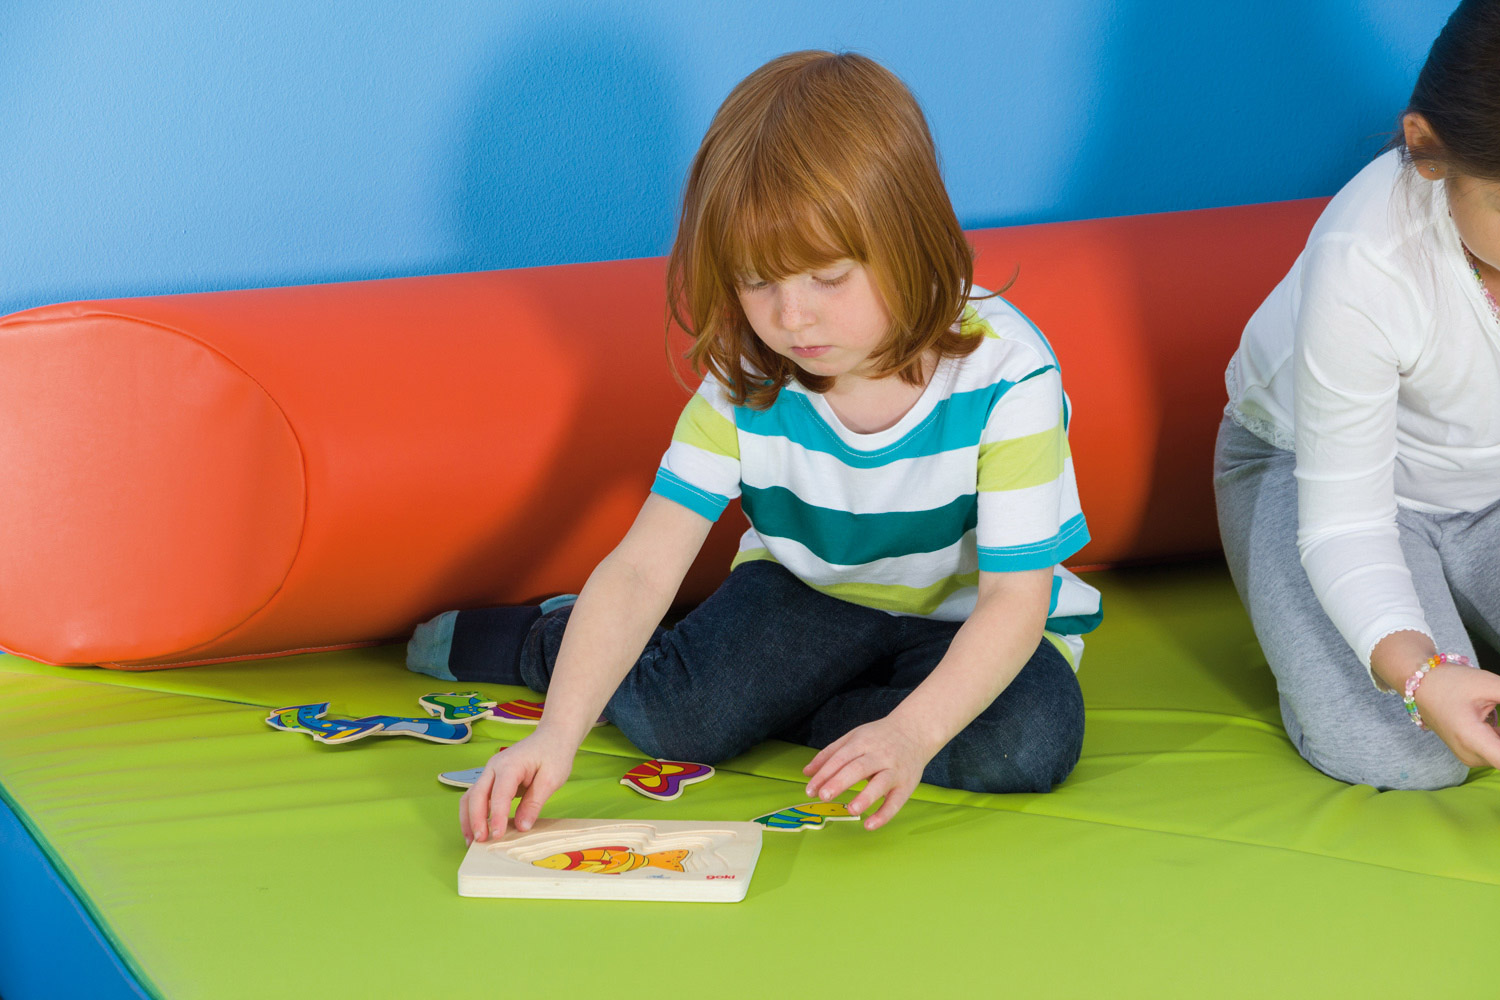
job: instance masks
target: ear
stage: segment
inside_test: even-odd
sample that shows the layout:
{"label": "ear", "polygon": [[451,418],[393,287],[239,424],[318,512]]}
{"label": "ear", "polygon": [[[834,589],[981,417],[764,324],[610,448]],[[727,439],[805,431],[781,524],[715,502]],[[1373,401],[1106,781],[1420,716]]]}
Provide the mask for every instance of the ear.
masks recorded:
{"label": "ear", "polygon": [[1422,153],[1441,150],[1442,146],[1426,117],[1416,112],[1410,112],[1402,116],[1402,125],[1405,143],[1408,151],[1413,156],[1418,175],[1428,180],[1437,180],[1445,177],[1447,173],[1447,165],[1437,162],[1422,160]]}

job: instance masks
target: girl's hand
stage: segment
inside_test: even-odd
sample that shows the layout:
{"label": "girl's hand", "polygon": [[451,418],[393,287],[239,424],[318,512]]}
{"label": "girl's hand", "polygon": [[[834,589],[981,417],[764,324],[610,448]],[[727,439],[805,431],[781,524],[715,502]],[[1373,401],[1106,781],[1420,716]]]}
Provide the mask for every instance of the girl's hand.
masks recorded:
{"label": "girl's hand", "polygon": [[520,794],[521,800],[515,811],[515,828],[523,832],[529,830],[536,820],[544,803],[569,777],[577,747],[549,737],[540,730],[492,756],[474,785],[466,790],[460,801],[460,823],[466,843],[483,842],[504,836],[513,799]]}
{"label": "girl's hand", "polygon": [[893,818],[911,796],[936,748],[928,748],[916,735],[888,717],[855,728],[821,750],[802,771],[812,776],[806,790],[808,795],[829,802],[863,779],[868,783],[849,804],[851,814],[861,815],[878,800],[884,800],[878,811],[864,820],[866,830],[875,830]]}
{"label": "girl's hand", "polygon": [[1455,665],[1444,665],[1432,669],[1423,680],[1416,694],[1417,705],[1425,724],[1442,739],[1460,761],[1471,767],[1486,765],[1500,769],[1500,739],[1491,720],[1500,701],[1500,677],[1483,670]]}

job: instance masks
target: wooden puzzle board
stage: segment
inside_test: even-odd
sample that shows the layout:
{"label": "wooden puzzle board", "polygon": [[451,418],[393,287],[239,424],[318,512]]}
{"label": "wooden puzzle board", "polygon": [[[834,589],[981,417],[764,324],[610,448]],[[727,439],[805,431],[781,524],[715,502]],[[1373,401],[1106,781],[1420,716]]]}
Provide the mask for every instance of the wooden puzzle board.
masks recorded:
{"label": "wooden puzzle board", "polygon": [[705,822],[657,820],[594,820],[541,818],[526,834],[512,830],[496,842],[471,844],[458,872],[458,892],[463,896],[562,899],[736,902],[745,897],[761,848],[761,826],[752,822]]}

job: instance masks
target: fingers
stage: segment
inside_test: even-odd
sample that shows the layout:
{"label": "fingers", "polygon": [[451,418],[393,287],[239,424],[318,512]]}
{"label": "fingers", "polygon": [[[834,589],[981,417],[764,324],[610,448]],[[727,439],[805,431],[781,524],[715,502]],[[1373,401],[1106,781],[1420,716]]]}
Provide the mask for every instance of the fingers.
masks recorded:
{"label": "fingers", "polygon": [[[1500,769],[1500,734],[1484,721],[1467,721],[1461,729],[1458,740],[1469,753],[1461,753],[1457,754],[1462,762],[1470,766],[1481,766],[1486,765]],[[1476,759],[1465,759],[1470,753]]]}
{"label": "fingers", "polygon": [[867,744],[861,737],[863,726],[847,733],[821,750],[804,769],[804,773],[815,771],[806,788],[806,795],[828,801],[848,788],[847,784],[831,792],[827,791],[828,783],[850,761],[856,759],[865,753]]}
{"label": "fingers", "polygon": [[882,771],[871,777],[864,788],[849,802],[849,811],[855,815],[862,815],[877,801],[887,794],[895,783],[894,777],[887,771]]}
{"label": "fingers", "polygon": [[1500,701],[1500,676],[1484,670],[1473,670],[1468,678],[1473,685],[1472,696],[1477,709],[1476,714],[1482,718],[1489,718]]}
{"label": "fingers", "polygon": [[[805,775],[813,775],[822,768],[830,758],[839,752],[849,739],[851,734],[847,733],[820,750],[802,770]],[[811,782],[808,787],[807,794],[815,795]]]}
{"label": "fingers", "polygon": [[464,794],[460,801],[461,826],[466,842],[471,843],[475,840],[483,841],[487,839],[490,791],[495,779],[493,769],[486,767],[474,784]]}
{"label": "fingers", "polygon": [[912,794],[919,779],[926,759],[917,760],[897,732],[894,741],[889,730],[876,723],[856,728],[820,751],[803,770],[812,774],[806,789],[808,795],[825,802],[832,801],[863,780],[866,784],[849,803],[850,815],[862,816],[878,802],[882,802],[880,810],[865,819],[864,826],[867,830],[877,829],[889,821],[902,807]]}
{"label": "fingers", "polygon": [[515,811],[514,824],[515,828],[523,832],[530,830],[539,816],[542,806],[557,787],[537,776],[528,787]]}
{"label": "fingers", "polygon": [[866,818],[864,824],[865,830],[872,831],[878,829],[894,817],[909,799],[916,785],[907,785],[903,784],[888,791],[880,808],[874,815]]}
{"label": "fingers", "polygon": [[501,837],[505,832],[511,803],[517,793],[522,777],[511,769],[495,766],[492,758],[491,764],[484,769],[474,784],[464,794],[460,801],[461,829],[467,843],[484,842]]}
{"label": "fingers", "polygon": [[1439,732],[1459,760],[1470,767],[1485,766],[1500,768],[1500,736],[1491,723],[1496,705],[1500,700],[1500,677],[1483,671],[1452,668],[1455,672],[1447,675],[1444,680],[1457,682],[1461,701],[1449,708],[1438,708],[1438,729],[1446,729],[1448,733]]}
{"label": "fingers", "polygon": [[859,756],[858,752],[848,748],[842,748],[827,756],[822,762],[806,786],[806,793],[809,797],[818,798],[826,801],[834,797],[838,792],[828,792],[829,784],[837,773],[851,760]]}
{"label": "fingers", "polygon": [[859,781],[870,778],[881,769],[874,766],[866,755],[860,755],[838,767],[823,783],[816,794],[823,801],[830,801],[841,795]]}

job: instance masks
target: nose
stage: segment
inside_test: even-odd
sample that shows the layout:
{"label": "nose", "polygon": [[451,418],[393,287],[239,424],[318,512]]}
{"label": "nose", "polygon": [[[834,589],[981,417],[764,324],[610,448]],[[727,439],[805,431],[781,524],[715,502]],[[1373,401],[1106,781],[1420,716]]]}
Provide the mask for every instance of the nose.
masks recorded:
{"label": "nose", "polygon": [[777,319],[780,326],[787,331],[799,331],[811,325],[814,318],[803,295],[800,290],[783,283],[777,288]]}

